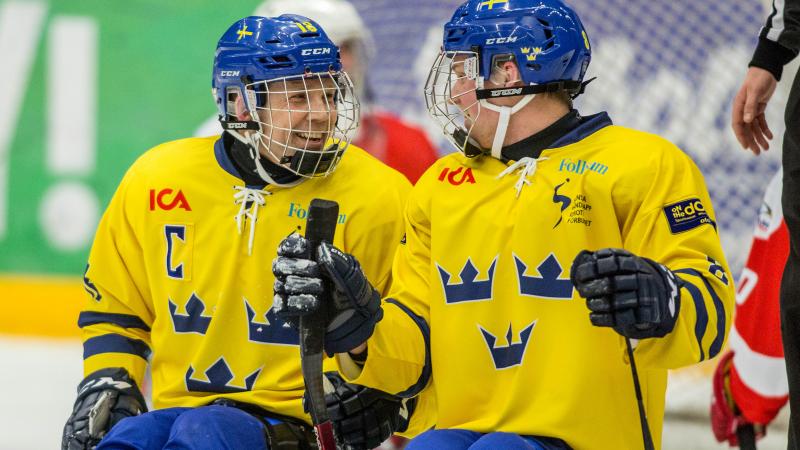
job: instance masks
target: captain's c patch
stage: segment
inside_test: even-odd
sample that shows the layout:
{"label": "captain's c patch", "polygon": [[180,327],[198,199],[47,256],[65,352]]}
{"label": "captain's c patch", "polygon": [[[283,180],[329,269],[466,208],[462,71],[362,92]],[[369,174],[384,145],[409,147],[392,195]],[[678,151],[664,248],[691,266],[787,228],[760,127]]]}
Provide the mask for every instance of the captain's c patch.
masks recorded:
{"label": "captain's c patch", "polygon": [[700,199],[696,198],[692,198],[664,206],[663,210],[672,233],[675,234],[690,230],[704,224],[711,224],[716,230],[716,224],[708,215]]}

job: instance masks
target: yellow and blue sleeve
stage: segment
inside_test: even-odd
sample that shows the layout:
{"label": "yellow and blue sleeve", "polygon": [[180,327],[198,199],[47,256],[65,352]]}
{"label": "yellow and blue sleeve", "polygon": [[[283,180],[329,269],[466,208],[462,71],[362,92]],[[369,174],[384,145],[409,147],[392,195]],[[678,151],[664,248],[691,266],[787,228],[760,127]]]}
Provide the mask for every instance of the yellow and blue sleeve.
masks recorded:
{"label": "yellow and blue sleeve", "polygon": [[730,327],[735,295],[732,278],[722,250],[714,212],[702,175],[692,161],[681,152],[666,152],[661,162],[660,176],[654,178],[646,190],[648,194],[640,209],[643,213],[632,217],[624,239],[626,249],[660,263],[675,273],[679,281],[680,296],[678,318],[672,332],[663,338],[641,340],[636,347],[637,361],[644,367],[675,368],[714,358],[723,347]]}
{"label": "yellow and blue sleeve", "polygon": [[430,233],[424,214],[415,201],[415,187],[406,206],[405,223],[405,235],[401,244],[396,251],[392,269],[393,279],[389,295],[383,302],[384,315],[367,343],[369,355],[363,367],[354,367],[345,355],[336,355],[342,375],[348,382],[360,384],[405,397],[413,397],[424,389],[431,377],[430,349],[430,333],[428,325],[428,307],[424,298],[428,283],[427,279],[430,250]]}
{"label": "yellow and blue sleeve", "polygon": [[125,368],[140,387],[150,352],[150,330],[154,316],[146,300],[149,292],[145,281],[145,268],[143,258],[130,223],[124,209],[124,199],[127,184],[123,181],[100,222],[90,254],[84,278],[84,286],[89,296],[79,317],[78,324],[82,331],[83,340],[84,376],[103,368],[120,367]]}

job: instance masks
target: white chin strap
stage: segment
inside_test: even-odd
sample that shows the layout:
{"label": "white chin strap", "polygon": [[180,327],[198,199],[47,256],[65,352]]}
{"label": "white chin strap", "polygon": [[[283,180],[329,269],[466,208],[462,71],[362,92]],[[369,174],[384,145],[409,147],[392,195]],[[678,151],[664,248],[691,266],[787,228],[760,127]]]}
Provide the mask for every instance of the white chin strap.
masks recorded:
{"label": "white chin strap", "polygon": [[303,182],[304,178],[302,177],[290,183],[280,183],[275,181],[264,168],[261,162],[261,153],[255,149],[259,148],[261,132],[253,132],[249,137],[243,135],[239,132],[234,130],[228,130],[226,131],[239,141],[248,146],[250,153],[250,157],[254,160],[257,173],[263,180],[269,184],[282,187],[290,187],[295,186]]}
{"label": "white chin strap", "polygon": [[529,94],[524,96],[519,102],[512,107],[495,105],[489,102],[485,99],[480,100],[480,105],[494,111],[499,112],[499,117],[490,154],[497,159],[502,159],[501,153],[509,122],[511,116],[533,100],[536,94]]}

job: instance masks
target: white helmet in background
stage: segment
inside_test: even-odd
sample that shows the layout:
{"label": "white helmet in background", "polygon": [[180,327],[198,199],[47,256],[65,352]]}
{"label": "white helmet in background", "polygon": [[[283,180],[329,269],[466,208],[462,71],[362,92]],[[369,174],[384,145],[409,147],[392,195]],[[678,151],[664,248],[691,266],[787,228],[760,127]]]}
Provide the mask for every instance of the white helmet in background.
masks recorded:
{"label": "white helmet in background", "polygon": [[366,58],[371,58],[375,51],[373,39],[355,7],[346,0],[267,0],[260,4],[252,14],[259,16],[274,17],[287,13],[299,14],[311,18],[320,24],[328,36],[339,47],[347,41],[360,41],[364,48]]}
{"label": "white helmet in background", "polygon": [[352,81],[356,98],[365,99],[367,91],[366,71],[370,59],[375,55],[375,46],[372,36],[355,7],[348,0],[268,0],[261,3],[256,9],[253,14],[257,16],[274,17],[284,14],[298,14],[312,19],[321,25],[330,39],[340,49],[342,64]]}

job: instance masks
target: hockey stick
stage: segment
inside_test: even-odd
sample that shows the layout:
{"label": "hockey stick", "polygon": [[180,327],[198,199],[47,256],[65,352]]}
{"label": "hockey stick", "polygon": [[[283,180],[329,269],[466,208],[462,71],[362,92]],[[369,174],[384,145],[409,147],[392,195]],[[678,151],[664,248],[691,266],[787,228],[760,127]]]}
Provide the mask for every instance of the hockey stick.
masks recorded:
{"label": "hockey stick", "polygon": [[756,443],[755,432],[753,424],[745,424],[737,428],[736,433],[738,439],[739,445],[740,450],[756,450]]}
{"label": "hockey stick", "polygon": [[[328,415],[323,385],[323,350],[325,327],[325,307],[316,312],[300,319],[300,337],[301,367],[309,404],[308,407],[316,434],[319,450],[335,450],[336,446],[332,423]],[[338,203],[331,201],[319,199],[313,199],[310,204],[306,226],[305,236],[310,242],[311,257],[315,256],[318,245],[322,242],[332,243],[338,218]]]}
{"label": "hockey stick", "polygon": [[654,446],[650,432],[645,410],[644,411],[643,399],[632,347],[630,339],[626,337],[625,339],[630,362],[633,381],[637,400],[643,439],[644,449],[647,450],[654,450]]}

